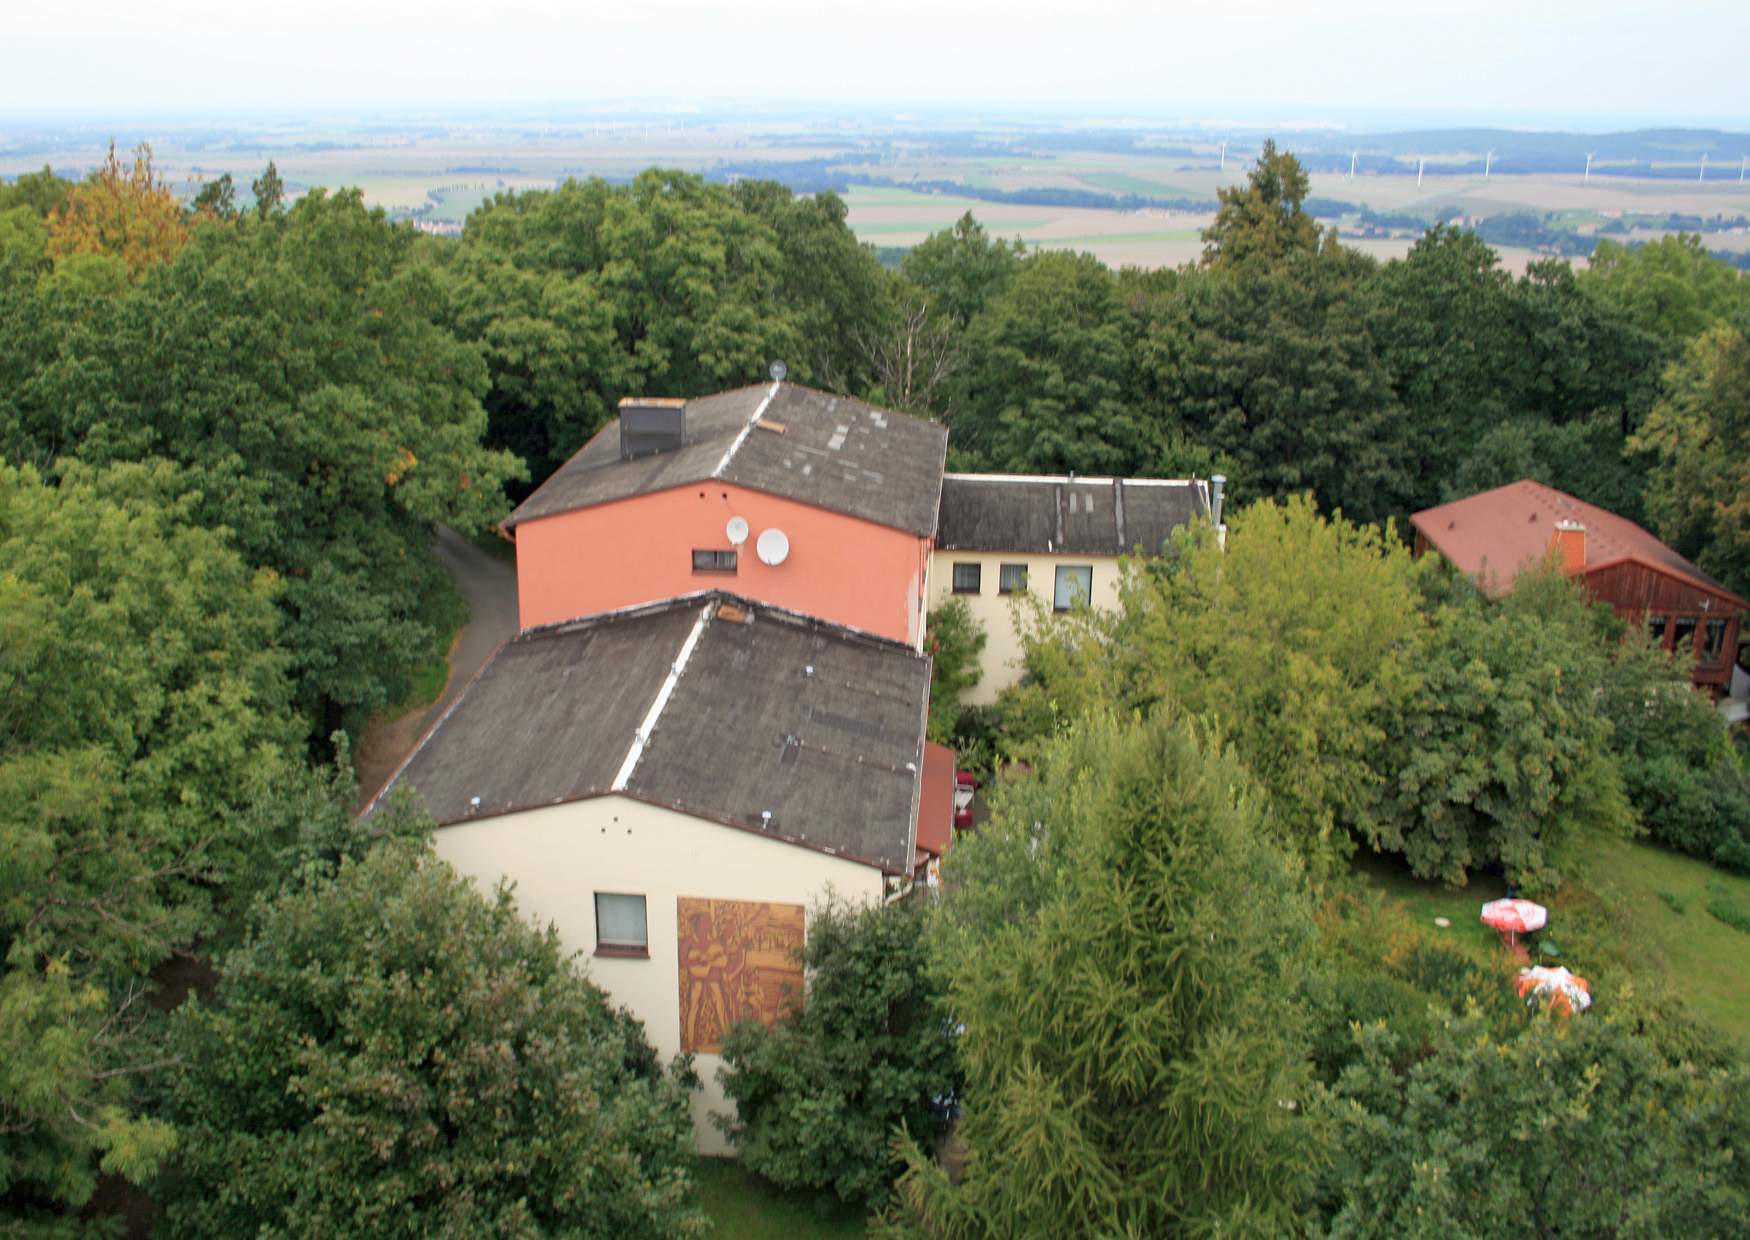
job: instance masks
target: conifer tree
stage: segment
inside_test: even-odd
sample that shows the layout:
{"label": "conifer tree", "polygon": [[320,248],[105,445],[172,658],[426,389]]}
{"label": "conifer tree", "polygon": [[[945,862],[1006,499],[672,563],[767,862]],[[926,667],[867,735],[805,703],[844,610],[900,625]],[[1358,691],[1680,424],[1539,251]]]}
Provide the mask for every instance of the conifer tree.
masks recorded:
{"label": "conifer tree", "polygon": [[952,854],[935,942],[950,979],[950,1008],[965,1027],[960,1046],[967,1082],[958,1136],[965,1146],[964,1174],[956,1184],[912,1145],[901,1187],[900,1231],[945,1236],[1261,1234],[1291,1232],[1320,1158],[1320,1123],[1308,1115],[1309,1090],[1296,978],[1314,926],[1301,882],[1261,826],[1256,793],[1236,761],[1180,723],[1161,715],[1132,725],[1096,717],[1047,748],[1034,775],[1001,798],[991,824]]}

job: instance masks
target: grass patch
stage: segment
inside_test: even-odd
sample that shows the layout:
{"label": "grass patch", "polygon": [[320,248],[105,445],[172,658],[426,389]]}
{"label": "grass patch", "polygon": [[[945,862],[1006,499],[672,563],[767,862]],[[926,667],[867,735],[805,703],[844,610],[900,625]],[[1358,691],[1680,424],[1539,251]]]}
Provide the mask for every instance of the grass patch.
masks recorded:
{"label": "grass patch", "polygon": [[[1550,931],[1528,941],[1535,959],[1540,937],[1560,940],[1561,962],[1590,979],[1600,1003],[1607,1003],[1613,981],[1626,975],[1679,994],[1697,1017],[1750,1048],[1750,954],[1742,936],[1750,931],[1750,878],[1724,872],[1702,861],[1639,842],[1606,839],[1591,846],[1570,883],[1551,901]],[[1368,883],[1401,900],[1418,924],[1432,928],[1434,917],[1447,917],[1452,925],[1440,932],[1478,952],[1498,951],[1495,934],[1477,920],[1481,904],[1505,893],[1501,880],[1477,875],[1466,889],[1454,889],[1414,878],[1399,859],[1364,853],[1357,857],[1353,871]],[[1694,919],[1685,913],[1699,895],[1711,917]]]}
{"label": "grass patch", "polygon": [[[1750,1047],[1750,954],[1742,937],[1745,932],[1719,916],[1714,906],[1742,915],[1750,905],[1750,877],[1729,874],[1699,860],[1644,843],[1610,840],[1593,847],[1579,881],[1596,895],[1615,926],[1617,937],[1637,974],[1660,978],[1686,999],[1696,1015]],[[1699,894],[1713,917],[1687,917],[1673,903],[1685,909]]]}
{"label": "grass patch", "polygon": [[[1473,875],[1470,884],[1462,889],[1416,878],[1400,858],[1363,851],[1357,854],[1353,870],[1366,881],[1402,902],[1418,925],[1479,953],[1498,950],[1498,934],[1480,921],[1481,905],[1505,895],[1505,885],[1497,876]],[[1448,919],[1449,927],[1437,927],[1436,918]]]}
{"label": "grass patch", "polygon": [[1708,888],[1707,909],[1714,918],[1738,931],[1750,934],[1750,913],[1734,899],[1731,892],[1718,882],[1711,882]]}
{"label": "grass patch", "polygon": [[862,1237],[866,1232],[866,1222],[861,1210],[844,1205],[834,1195],[779,1191],[743,1169],[737,1161],[725,1158],[700,1158],[695,1173],[702,1208],[715,1225],[716,1235],[744,1240],[794,1240],[798,1237]]}

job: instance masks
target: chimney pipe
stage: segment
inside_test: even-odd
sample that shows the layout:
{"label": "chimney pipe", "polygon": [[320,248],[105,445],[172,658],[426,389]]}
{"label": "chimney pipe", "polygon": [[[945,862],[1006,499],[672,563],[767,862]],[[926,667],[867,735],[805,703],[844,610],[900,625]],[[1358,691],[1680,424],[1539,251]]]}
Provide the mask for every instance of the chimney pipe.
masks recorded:
{"label": "chimney pipe", "polygon": [[1218,529],[1222,527],[1223,521],[1224,491],[1227,480],[1225,475],[1215,473],[1210,480],[1210,512],[1212,523]]}
{"label": "chimney pipe", "polygon": [[1552,532],[1552,545],[1563,568],[1570,573],[1577,572],[1584,568],[1586,563],[1586,534],[1584,525],[1576,521],[1564,519],[1556,523]]}

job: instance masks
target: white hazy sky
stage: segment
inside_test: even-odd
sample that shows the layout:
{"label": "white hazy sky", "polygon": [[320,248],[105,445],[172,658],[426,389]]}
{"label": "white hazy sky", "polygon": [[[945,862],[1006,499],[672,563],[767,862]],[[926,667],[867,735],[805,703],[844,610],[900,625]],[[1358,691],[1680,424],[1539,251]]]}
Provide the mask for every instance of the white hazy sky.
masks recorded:
{"label": "white hazy sky", "polygon": [[1318,118],[1381,126],[1393,120],[1604,125],[1682,123],[1750,129],[1750,0],[1389,0],[1184,0],[1172,4],[1125,0],[894,0],[860,6],[824,0],[626,0],[611,4],[582,0],[287,0],[270,4],[245,0],[0,0],[0,119],[63,113],[276,112],[406,106],[448,109],[609,99],[877,100],[914,105],[1007,102],[1183,117]]}

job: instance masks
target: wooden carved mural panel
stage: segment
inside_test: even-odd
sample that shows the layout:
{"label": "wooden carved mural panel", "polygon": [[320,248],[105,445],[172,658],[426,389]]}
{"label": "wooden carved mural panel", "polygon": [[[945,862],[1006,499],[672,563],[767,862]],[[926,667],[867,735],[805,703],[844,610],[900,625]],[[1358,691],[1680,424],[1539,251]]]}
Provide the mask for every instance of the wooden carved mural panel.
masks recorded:
{"label": "wooden carved mural panel", "polygon": [[801,957],[805,931],[805,908],[800,905],[679,897],[677,903],[681,1050],[717,1053],[726,1029],[748,1016],[770,1026],[803,992]]}

